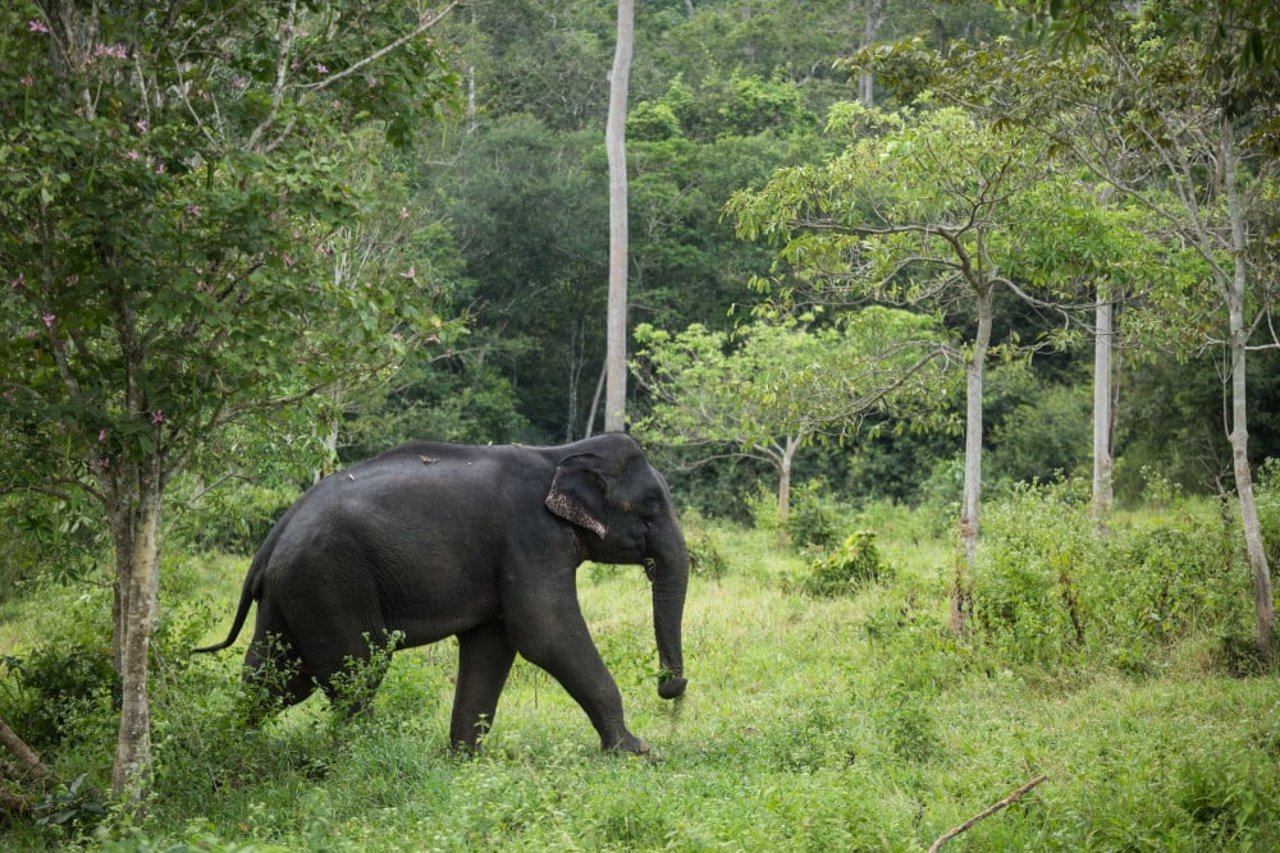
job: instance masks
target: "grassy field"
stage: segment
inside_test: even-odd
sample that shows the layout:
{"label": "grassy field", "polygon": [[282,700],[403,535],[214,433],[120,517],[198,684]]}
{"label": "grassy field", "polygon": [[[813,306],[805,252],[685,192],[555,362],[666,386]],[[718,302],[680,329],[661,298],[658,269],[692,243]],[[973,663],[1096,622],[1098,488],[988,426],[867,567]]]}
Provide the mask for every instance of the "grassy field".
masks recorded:
{"label": "grassy field", "polygon": [[[518,661],[484,750],[475,758],[452,757],[445,748],[455,662],[452,643],[398,653],[369,718],[337,722],[317,697],[251,734],[233,724],[237,670],[247,636],[224,655],[187,658],[180,649],[223,636],[233,610],[246,559],[170,557],[155,672],[157,772],[150,815],[140,827],[88,820],[107,779],[114,740],[111,716],[89,701],[72,714],[54,768],[64,780],[88,774],[78,794],[62,798],[71,815],[60,828],[11,825],[0,838],[5,849],[37,848],[76,840],[115,850],[924,850],[939,836],[1038,775],[1048,778],[1024,798],[948,843],[947,850],[1280,849],[1280,685],[1275,676],[1226,678],[1213,663],[1213,637],[1193,634],[1171,647],[1157,672],[1139,677],[1087,662],[1053,668],[1009,665],[977,643],[955,643],[944,630],[949,549],[942,543],[890,539],[882,545],[896,578],[846,598],[816,599],[787,591],[781,580],[799,570],[803,561],[763,532],[715,528],[703,537],[726,560],[722,577],[693,577],[684,625],[688,696],[673,705],[656,697],[647,583],[638,568],[583,567],[579,594],[601,651],[622,687],[631,728],[655,747],[650,757],[602,755],[586,717],[553,680]],[[23,653],[45,636],[108,617],[108,590],[80,587],[46,589],[0,611],[0,654]]]}

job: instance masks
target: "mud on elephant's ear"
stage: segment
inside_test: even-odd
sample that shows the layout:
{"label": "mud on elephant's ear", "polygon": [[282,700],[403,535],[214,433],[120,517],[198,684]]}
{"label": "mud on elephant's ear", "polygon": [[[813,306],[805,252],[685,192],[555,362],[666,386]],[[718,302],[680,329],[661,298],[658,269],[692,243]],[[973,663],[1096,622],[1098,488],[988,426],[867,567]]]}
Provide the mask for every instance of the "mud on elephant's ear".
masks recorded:
{"label": "mud on elephant's ear", "polygon": [[603,541],[608,531],[607,525],[601,520],[604,515],[605,499],[605,486],[601,470],[603,460],[594,454],[578,454],[561,460],[544,504],[552,513],[595,534]]}

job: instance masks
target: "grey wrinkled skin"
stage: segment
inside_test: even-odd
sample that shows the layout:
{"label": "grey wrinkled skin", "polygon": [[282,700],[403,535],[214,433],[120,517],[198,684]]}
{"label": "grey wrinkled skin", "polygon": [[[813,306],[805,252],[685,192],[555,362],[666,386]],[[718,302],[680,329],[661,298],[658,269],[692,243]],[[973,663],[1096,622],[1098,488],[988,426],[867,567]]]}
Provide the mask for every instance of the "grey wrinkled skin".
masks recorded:
{"label": "grey wrinkled skin", "polygon": [[195,651],[217,651],[233,644],[253,603],[257,603],[254,635],[245,659],[245,678],[287,706],[305,699],[318,686],[336,699],[335,680],[348,660],[367,661],[394,636],[400,649],[458,637],[459,665],[450,735],[452,745],[472,748],[493,720],[498,699],[516,652],[553,675],[583,708],[599,734],[603,748],[641,753],[649,747],[625,727],[620,693],[592,641],[578,603],[574,570],[583,560],[651,566],[653,617],[661,671],[659,694],[671,700],[685,691],[680,630],[688,576],[688,556],[666,483],[634,441],[623,434],[609,434],[558,447],[470,446],[428,442],[408,443],[329,477],[304,494],[276,524],[251,562],[230,634],[224,642]]}

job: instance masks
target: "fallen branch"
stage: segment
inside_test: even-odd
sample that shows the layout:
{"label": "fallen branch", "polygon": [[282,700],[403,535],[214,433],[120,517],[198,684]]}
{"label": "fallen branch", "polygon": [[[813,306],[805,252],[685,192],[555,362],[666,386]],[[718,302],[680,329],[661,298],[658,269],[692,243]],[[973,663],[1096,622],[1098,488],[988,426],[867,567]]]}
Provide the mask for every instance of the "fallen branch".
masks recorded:
{"label": "fallen branch", "polygon": [[26,798],[10,792],[0,790],[0,814],[7,813],[22,816],[30,813],[32,806],[31,802]]}
{"label": "fallen branch", "polygon": [[24,770],[32,779],[42,782],[52,781],[53,775],[41,761],[39,757],[4,721],[0,719],[0,743],[7,748],[20,763],[20,769]]}
{"label": "fallen branch", "polygon": [[937,853],[945,843],[969,829],[979,822],[1012,804],[1048,778],[1044,774],[1036,777],[1014,791],[1005,798],[967,820],[962,824],[949,830],[937,839],[930,847],[928,853]]}

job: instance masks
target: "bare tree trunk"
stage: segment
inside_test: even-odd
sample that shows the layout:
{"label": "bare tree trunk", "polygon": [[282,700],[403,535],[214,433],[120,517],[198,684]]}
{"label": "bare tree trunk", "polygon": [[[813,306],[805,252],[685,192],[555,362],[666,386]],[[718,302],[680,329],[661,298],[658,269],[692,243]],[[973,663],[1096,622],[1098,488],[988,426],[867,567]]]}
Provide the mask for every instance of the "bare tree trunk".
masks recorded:
{"label": "bare tree trunk", "polygon": [[799,443],[794,437],[788,437],[780,457],[779,474],[778,503],[777,513],[782,535],[786,536],[786,526],[789,520],[790,512],[790,503],[791,481],[794,457]]}
{"label": "bare tree trunk", "polygon": [[116,542],[118,599],[121,617],[117,627],[123,691],[121,718],[112,783],[113,794],[138,806],[148,793],[151,756],[148,668],[149,642],[157,620],[158,558],[158,536],[162,495],[157,464],[149,473],[137,478],[138,489],[114,493],[110,510]]}
{"label": "bare tree trunk", "polygon": [[609,169],[610,205],[609,290],[607,328],[607,382],[605,420],[605,432],[620,432],[625,430],[627,322],[628,222],[627,174],[625,152],[625,131],[629,74],[632,56],[634,29],[634,0],[618,0],[617,40],[610,82],[610,98],[606,136],[606,149]]}
{"label": "bare tree trunk", "polygon": [[1100,292],[1097,297],[1095,338],[1092,507],[1095,524],[1099,531],[1105,531],[1113,498],[1112,475],[1112,387],[1113,307],[1109,294],[1105,298]]}
{"label": "bare tree trunk", "polygon": [[1235,481],[1245,540],[1247,558],[1252,575],[1255,604],[1255,634],[1258,651],[1264,661],[1269,661],[1274,621],[1274,599],[1267,558],[1262,539],[1248,453],[1246,356],[1248,333],[1244,316],[1247,283],[1246,244],[1243,216],[1236,181],[1236,153],[1230,120],[1224,117],[1222,121],[1223,133],[1222,156],[1232,236],[1233,278],[1227,288],[1231,359],[1231,399],[1232,411],[1230,440]]}
{"label": "bare tree trunk", "polygon": [[[864,28],[862,46],[867,47],[875,41],[879,28],[883,21],[885,0],[865,0],[865,9]],[[859,99],[862,104],[869,108],[874,106],[874,78],[871,72],[865,70],[860,73],[858,83]]]}
{"label": "bare tree trunk", "polygon": [[992,331],[992,291],[990,285],[985,285],[976,292],[978,325],[971,356],[966,368],[965,474],[961,516],[959,520],[959,533],[962,558],[956,561],[950,609],[950,630],[957,635],[964,631],[968,598],[968,580],[974,571],[979,528],[983,426],[983,390],[985,361],[989,347]]}
{"label": "bare tree trunk", "polygon": [[600,401],[602,396],[605,384],[607,371],[607,361],[601,365],[601,369],[586,421],[584,433],[584,438],[590,438],[594,433],[595,424]]}

